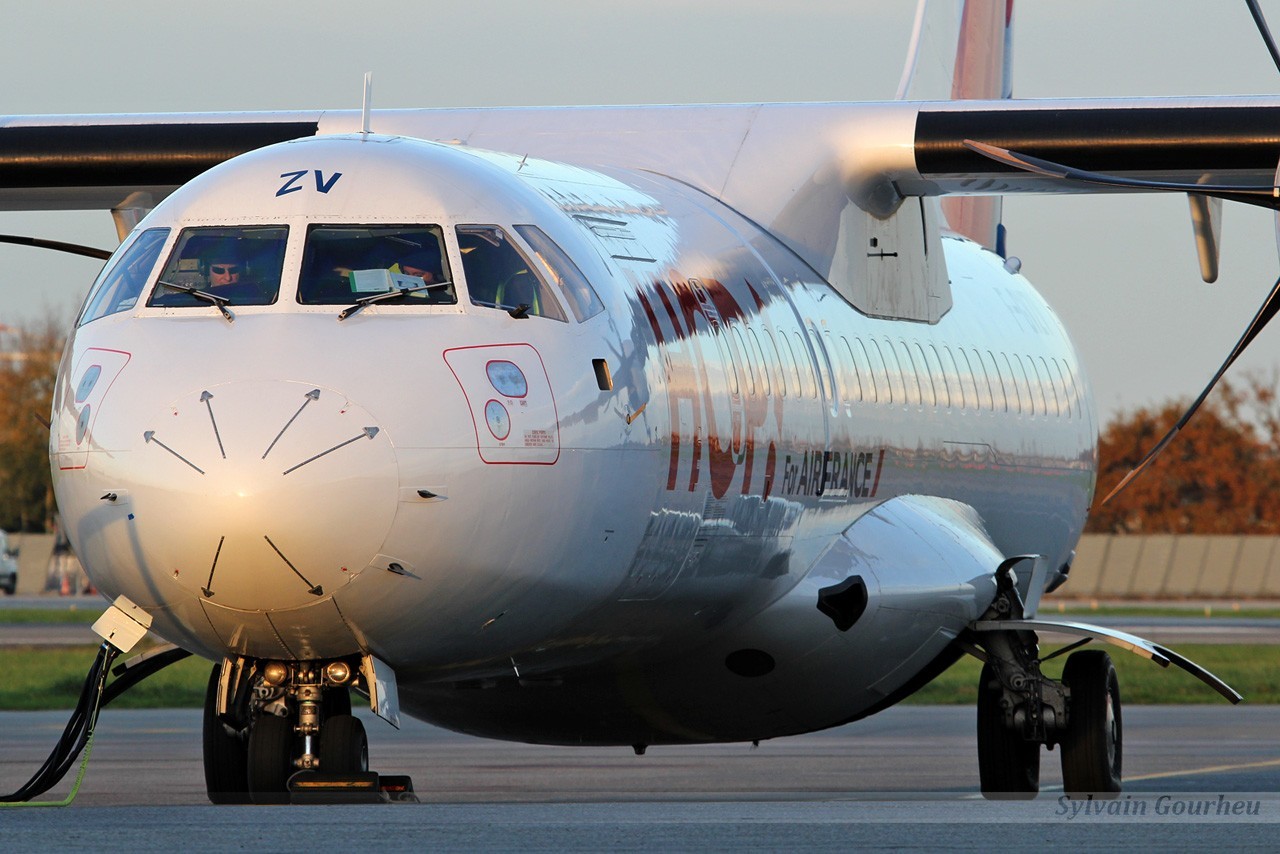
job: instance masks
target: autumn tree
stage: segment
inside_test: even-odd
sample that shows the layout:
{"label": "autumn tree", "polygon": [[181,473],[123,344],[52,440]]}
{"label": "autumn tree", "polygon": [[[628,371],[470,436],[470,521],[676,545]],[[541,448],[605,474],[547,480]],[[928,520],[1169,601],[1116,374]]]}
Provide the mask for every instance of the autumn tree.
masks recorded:
{"label": "autumn tree", "polygon": [[[1277,405],[1274,382],[1255,376],[1248,377],[1243,389],[1224,381],[1197,414],[1149,468],[1104,507],[1094,506],[1087,527],[1088,532],[1131,533],[1274,534],[1280,532],[1280,409]],[[1174,400],[1155,409],[1142,408],[1119,417],[1106,426],[1100,437],[1099,499],[1107,494],[1177,422],[1188,404]]]}
{"label": "autumn tree", "polygon": [[56,373],[63,341],[59,322],[49,320],[26,329],[4,328],[0,338],[0,528],[12,531],[47,531],[53,519],[54,505],[48,455],[48,428],[44,423],[49,417]]}

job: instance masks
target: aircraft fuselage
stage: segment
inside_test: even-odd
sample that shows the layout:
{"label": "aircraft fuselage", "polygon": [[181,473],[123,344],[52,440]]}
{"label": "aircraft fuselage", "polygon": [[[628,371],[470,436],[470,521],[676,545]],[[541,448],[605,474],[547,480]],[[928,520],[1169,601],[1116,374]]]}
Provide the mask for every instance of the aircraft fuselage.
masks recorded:
{"label": "aircraft fuselage", "polygon": [[[114,268],[109,262],[68,345],[57,388],[51,449],[59,504],[84,567],[104,594],[125,595],[151,613],[157,634],[207,657],[307,660],[370,653],[396,670],[402,707],[419,717],[478,734],[529,741],[635,744],[764,738],[836,725],[890,702],[992,603],[994,564],[1008,555],[1041,554],[1053,569],[1069,563],[1095,486],[1096,424],[1084,376],[1066,332],[1044,300],[997,256],[963,239],[923,235],[926,268],[942,272],[949,310],[923,284],[918,305],[861,310],[768,231],[696,188],[650,173],[582,168],[405,139],[350,136],[275,145],[216,167],[160,204],[116,255],[149,238],[156,248],[134,298],[92,311]],[[353,272],[345,297],[306,296],[305,283],[324,227],[428,227],[438,234],[454,302],[395,297],[337,318],[361,293]],[[162,299],[156,280],[170,274],[185,231],[204,227],[224,236],[279,231],[278,292],[225,309],[189,298]],[[503,241],[543,280],[533,303],[478,297],[492,277],[479,258]],[[820,591],[857,577],[867,591],[862,608],[844,629],[817,607]],[[868,265],[909,252],[870,241]],[[554,258],[556,248],[576,266],[587,290]],[[880,315],[929,313],[937,322]]]}

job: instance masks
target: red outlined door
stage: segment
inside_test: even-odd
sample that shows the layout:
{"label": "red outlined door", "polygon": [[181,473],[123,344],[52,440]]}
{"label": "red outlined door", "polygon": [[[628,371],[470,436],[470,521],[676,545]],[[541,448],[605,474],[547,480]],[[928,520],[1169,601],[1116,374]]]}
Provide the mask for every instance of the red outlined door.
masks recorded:
{"label": "red outlined door", "polygon": [[540,355],[532,345],[520,343],[457,348],[444,351],[444,358],[458,382],[468,403],[477,439],[477,450],[482,460],[489,464],[529,464],[552,465],[558,460],[560,449],[558,415],[548,375]]}
{"label": "red outlined door", "polygon": [[92,441],[92,428],[108,390],[130,359],[130,354],[122,351],[94,348],[89,348],[78,359],[72,371],[67,397],[63,402],[57,426],[56,460],[60,470],[85,468]]}

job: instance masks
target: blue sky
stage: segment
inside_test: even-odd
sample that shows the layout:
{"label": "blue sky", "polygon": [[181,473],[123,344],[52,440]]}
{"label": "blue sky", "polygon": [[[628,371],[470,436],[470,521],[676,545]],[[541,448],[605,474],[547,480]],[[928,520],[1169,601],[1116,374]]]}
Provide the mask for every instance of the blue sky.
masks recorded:
{"label": "blue sky", "polygon": [[[891,98],[898,81],[915,6],[911,0],[800,0],[786,5],[760,0],[657,0],[629,5],[591,0],[469,0],[465,2],[261,2],[177,3],[154,0],[99,4],[45,0],[6,11],[6,49],[0,55],[0,115],[358,107],[364,71],[373,70],[376,107],[757,101],[871,100]],[[1225,217],[1223,273],[1216,286],[1199,281],[1185,198],[1166,197],[1060,197],[1011,200],[1005,207],[1011,252],[1024,260],[1024,271],[1059,311],[1076,340],[1104,413],[1176,396],[1192,396],[1213,372],[1275,279],[1278,265],[1273,221],[1267,212],[1229,208]],[[1242,0],[1021,1],[1015,9],[1015,95],[1022,98],[1275,93],[1280,82]],[[73,313],[97,268],[94,262],[0,245],[0,323]],[[106,213],[0,213],[0,231],[112,246],[115,232]],[[1238,368],[1270,372],[1280,366],[1280,328],[1265,334]],[[1263,3],[1280,30],[1280,1]]]}

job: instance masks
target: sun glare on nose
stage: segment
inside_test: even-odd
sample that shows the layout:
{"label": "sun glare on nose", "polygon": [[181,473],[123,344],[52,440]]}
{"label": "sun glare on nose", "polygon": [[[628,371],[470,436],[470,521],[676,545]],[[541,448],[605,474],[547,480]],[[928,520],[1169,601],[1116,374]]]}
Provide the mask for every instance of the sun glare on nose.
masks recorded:
{"label": "sun glare on nose", "polygon": [[156,428],[141,435],[135,457],[146,469],[146,486],[136,491],[134,526],[163,573],[213,605],[257,611],[305,606],[350,580],[374,558],[391,524],[397,500],[397,469],[393,446],[370,414],[342,394],[294,382],[248,382],[195,390],[155,417]]}

